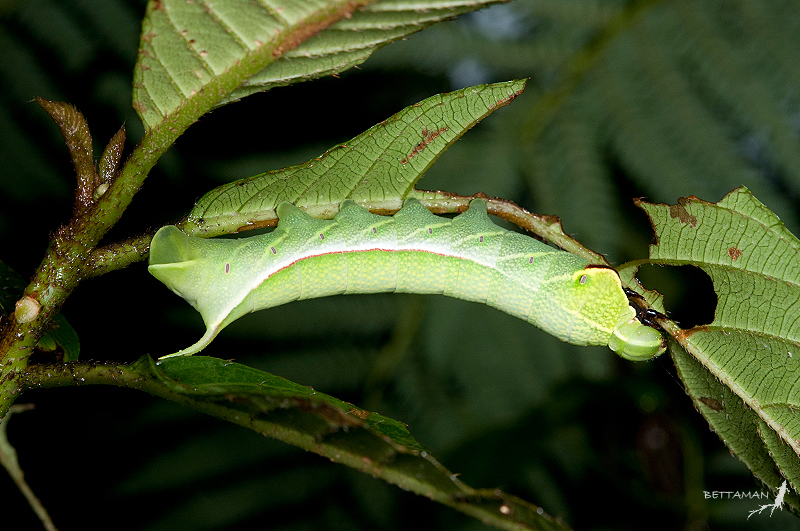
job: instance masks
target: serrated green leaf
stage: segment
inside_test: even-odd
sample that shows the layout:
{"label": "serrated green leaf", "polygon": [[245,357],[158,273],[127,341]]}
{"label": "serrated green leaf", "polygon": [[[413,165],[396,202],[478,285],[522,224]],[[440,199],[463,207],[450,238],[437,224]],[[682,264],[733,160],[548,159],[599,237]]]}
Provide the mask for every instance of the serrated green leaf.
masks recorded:
{"label": "serrated green leaf", "polygon": [[101,384],[135,388],[182,404],[307,450],[394,484],[504,529],[567,530],[565,525],[547,515],[534,505],[496,489],[476,490],[463,483],[434,459],[413,437],[403,423],[353,405],[277,376],[239,364],[203,356],[183,357],[157,362],[147,355],[131,365],[73,364],[67,370],[62,367],[33,366],[26,372],[23,386],[58,385],[59,378],[78,379],[84,384]]}
{"label": "serrated green leaf", "polygon": [[318,217],[333,217],[340,202],[349,197],[357,201],[369,201],[373,207],[397,210],[417,182],[444,150],[475,124],[498,108],[509,103],[524,89],[525,80],[471,87],[450,93],[433,96],[403,110],[351,140],[306,163],[240,180],[216,188],[201,198],[192,210],[184,228],[187,232],[212,236],[275,219],[274,208],[283,201],[293,202]]}
{"label": "serrated green leaf", "polygon": [[266,4],[237,0],[219,0],[212,3],[188,2],[181,0],[151,0],[142,27],[141,47],[134,78],[134,105],[147,127],[152,128],[179,109],[196,100],[205,110],[278,86],[338,73],[362,62],[381,46],[435,23],[495,3],[499,0],[426,0],[421,2],[353,0],[282,0]]}
{"label": "serrated green leaf", "polygon": [[[672,331],[688,354],[678,347],[671,352],[688,392],[699,409],[733,452],[741,458],[755,474],[776,491],[784,479],[788,480],[796,492],[800,492],[800,415],[794,410],[800,406],[800,241],[786,229],[780,220],[744,188],[739,188],[714,205],[692,197],[682,199],[676,206],[640,204],[650,217],[656,230],[657,243],[651,246],[651,257],[655,263],[673,265],[694,264],[711,276],[718,299],[714,322],[684,331]],[[785,498],[795,509],[799,508],[797,495]]]}
{"label": "serrated green leaf", "polygon": [[187,358],[179,360],[159,362],[157,374],[167,386],[174,389],[177,381],[181,393],[213,402],[219,401],[236,403],[235,409],[243,406],[257,410],[259,415],[268,413],[276,409],[302,408],[307,406],[328,423],[332,429],[362,426],[363,422],[370,431],[383,437],[388,437],[396,444],[409,451],[418,451],[423,449],[411,436],[403,424],[374,413],[367,412],[327,395],[317,392],[310,388],[247,366],[207,357]]}
{"label": "serrated green leaf", "polygon": [[[708,421],[711,427],[720,437],[734,454],[741,459],[755,475],[776,491],[783,481],[781,474],[777,472],[776,463],[780,466],[781,472],[796,488],[798,467],[797,456],[790,447],[781,441],[773,431],[729,388],[718,380],[693,357],[686,352],[680,345],[671,344],[670,351],[681,378],[696,407]],[[786,503],[795,508],[800,507],[800,498],[790,490],[785,498]]]}

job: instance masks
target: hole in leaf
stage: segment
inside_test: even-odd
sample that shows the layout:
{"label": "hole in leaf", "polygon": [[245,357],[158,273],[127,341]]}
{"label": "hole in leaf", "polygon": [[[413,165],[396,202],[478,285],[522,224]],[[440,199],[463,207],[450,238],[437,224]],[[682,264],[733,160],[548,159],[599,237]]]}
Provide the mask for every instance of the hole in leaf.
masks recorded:
{"label": "hole in leaf", "polygon": [[651,290],[656,290],[664,296],[664,303],[669,317],[677,322],[684,329],[699,325],[708,324],[713,321],[717,300],[710,277],[699,268],[692,266],[667,266],[645,265],[639,269],[637,276],[644,287]]}

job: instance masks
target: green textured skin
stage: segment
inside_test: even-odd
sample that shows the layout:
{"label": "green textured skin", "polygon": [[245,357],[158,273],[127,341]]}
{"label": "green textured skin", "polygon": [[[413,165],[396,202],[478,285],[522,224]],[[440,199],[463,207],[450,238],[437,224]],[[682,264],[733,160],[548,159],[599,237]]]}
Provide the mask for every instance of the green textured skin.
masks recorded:
{"label": "green textured skin", "polygon": [[[625,352],[628,336],[638,338],[628,359],[648,359],[663,351],[659,332],[635,320],[635,314],[621,286],[619,276],[613,269],[589,265],[585,260],[494,224],[489,218],[483,200],[473,200],[466,212],[452,219],[435,216],[417,201],[410,198],[393,217],[374,215],[347,199],[333,220],[317,220],[287,202],[277,208],[279,222],[273,233],[249,238],[209,240],[187,236],[172,225],[159,230],[151,243],[149,272],[200,311],[208,330],[198,343],[169,356],[194,354],[206,346],[225,326],[246,313],[303,299],[342,294],[392,292],[439,294],[488,305],[529,322],[564,341],[579,345],[608,345],[613,336],[615,351]],[[640,328],[647,328],[655,334],[649,342]]]}

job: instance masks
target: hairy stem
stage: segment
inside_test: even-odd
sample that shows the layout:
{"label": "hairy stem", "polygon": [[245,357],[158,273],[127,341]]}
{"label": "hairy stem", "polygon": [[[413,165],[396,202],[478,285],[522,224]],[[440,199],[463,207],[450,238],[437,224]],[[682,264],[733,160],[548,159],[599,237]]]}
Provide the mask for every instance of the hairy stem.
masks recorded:
{"label": "hairy stem", "polygon": [[[275,36],[272,46],[261,47],[248,58],[216,76],[200,91],[187,97],[178,109],[148,130],[114,179],[109,167],[115,166],[115,149],[122,141],[112,140],[111,152],[104,160],[104,178],[102,193],[93,193],[100,180],[94,169],[90,150],[91,145],[85,121],[78,111],[66,104],[48,102],[44,105],[56,120],[65,136],[75,147],[70,149],[78,176],[76,191],[76,207],[72,219],[56,232],[41,263],[24,295],[39,305],[41,310],[35,317],[23,323],[13,317],[0,322],[0,420],[20,391],[15,380],[24,369],[33,348],[46,329],[47,324],[57,313],[67,297],[83,279],[93,275],[90,266],[98,267],[97,261],[92,260],[92,252],[102,238],[119,220],[157,161],[187,128],[243,82],[319,31],[374,0],[338,0]],[[121,253],[114,255],[100,267],[104,272],[115,269],[142,258],[146,252],[139,240],[132,249],[123,247]]]}

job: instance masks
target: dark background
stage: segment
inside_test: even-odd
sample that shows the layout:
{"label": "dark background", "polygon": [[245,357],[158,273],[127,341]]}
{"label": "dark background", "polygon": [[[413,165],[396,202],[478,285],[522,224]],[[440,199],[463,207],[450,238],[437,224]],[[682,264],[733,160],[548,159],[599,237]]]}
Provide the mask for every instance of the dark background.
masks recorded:
{"label": "dark background", "polygon": [[[800,18],[790,2],[595,2],[584,0],[568,3],[521,1],[449,21],[380,50],[362,66],[343,75],[273,90],[211,112],[192,127],[160,161],[108,242],[177,220],[205,191],[225,182],[303,162],[431,94],[483,83],[530,76],[527,93],[480,124],[449,149],[417,186],[506,197],[535,212],[560,216],[567,232],[616,263],[645,257],[652,233],[645,215],[633,206],[632,197],[672,203],[689,194],[714,202],[739,185],[746,185],[797,233],[800,180],[800,61]],[[538,504],[579,530],[630,529],[798,529],[797,520],[786,513],[745,519],[759,501],[705,499],[703,491],[758,491],[759,484],[711,431],[683,391],[668,354],[647,365],[625,362],[604,348],[578,349],[558,342],[522,322],[482,306],[442,298],[378,295],[307,301],[250,315],[229,327],[205,353],[238,360],[407,423],[414,438],[471,487],[503,489]],[[87,387],[30,392],[21,398],[37,409],[13,417],[8,428],[27,479],[61,529],[471,529],[485,526],[445,507],[284,444],[133,391]],[[144,132],[131,106],[131,82],[144,0],[4,1],[0,10],[0,259],[27,279],[41,260],[49,235],[71,215],[74,172],[57,128],[32,99],[37,96],[74,103],[89,119],[97,155],[123,122],[128,129],[128,153]],[[143,263],[83,283],[62,310],[80,336],[83,359],[127,361],[146,353],[161,355],[186,346],[201,336],[201,321],[194,311],[149,276]],[[641,272],[646,286],[664,292],[670,315],[686,327],[712,321],[715,299],[705,275],[692,268],[654,268]],[[9,478],[0,475],[4,514],[19,515],[24,530],[40,526]],[[400,333],[413,333],[408,351],[392,352],[386,345]]]}

